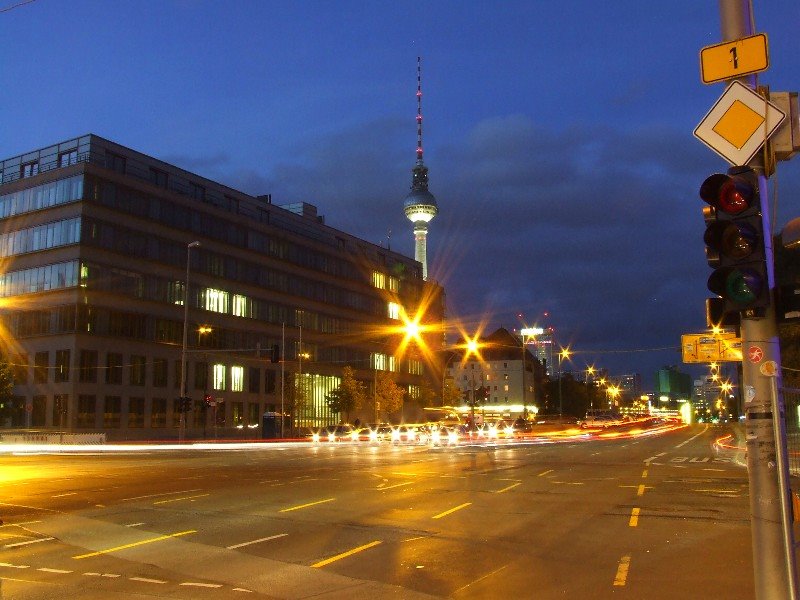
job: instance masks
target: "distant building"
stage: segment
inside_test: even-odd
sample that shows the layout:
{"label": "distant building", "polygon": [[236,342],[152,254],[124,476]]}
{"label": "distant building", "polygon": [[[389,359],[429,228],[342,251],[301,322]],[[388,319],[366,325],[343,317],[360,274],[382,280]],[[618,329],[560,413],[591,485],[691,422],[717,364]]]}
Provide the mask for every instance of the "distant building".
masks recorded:
{"label": "distant building", "polygon": [[[305,398],[294,415],[299,426],[335,423],[340,417],[329,409],[324,397],[339,384],[342,367],[349,364],[369,386],[377,369],[392,371],[411,399],[418,396],[429,369],[413,349],[401,357],[386,327],[399,325],[402,313],[414,314],[425,296],[432,299],[426,321],[440,322],[444,315],[442,288],[424,281],[421,263],[326,225],[312,204],[298,203],[285,209],[272,204],[269,196],[254,197],[97,136],[87,135],[0,161],[0,253],[5,271],[0,275],[4,351],[14,367],[17,412],[12,417],[12,426],[106,432],[111,438],[176,437],[181,423],[180,384],[184,378],[192,406],[185,419],[187,438],[210,432],[211,401],[226,435],[255,436],[264,411],[287,410],[294,396]],[[181,365],[185,323],[188,327],[185,375]]]}
{"label": "distant building", "polygon": [[692,397],[692,377],[688,374],[680,372],[677,366],[665,366],[657,371],[655,379],[654,393],[655,395],[655,408],[667,408],[676,409],[679,403],[689,401]]}

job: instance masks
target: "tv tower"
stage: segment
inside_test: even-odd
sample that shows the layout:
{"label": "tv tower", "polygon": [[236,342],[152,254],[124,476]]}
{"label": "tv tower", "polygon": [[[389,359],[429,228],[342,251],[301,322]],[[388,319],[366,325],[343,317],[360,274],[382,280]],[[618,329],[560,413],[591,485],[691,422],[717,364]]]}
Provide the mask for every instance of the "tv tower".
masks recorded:
{"label": "tv tower", "polygon": [[414,226],[415,250],[414,259],[422,264],[423,272],[423,279],[427,280],[427,255],[426,248],[427,242],[428,222],[437,215],[438,209],[435,198],[428,189],[428,169],[423,162],[422,127],[422,120],[421,101],[422,97],[421,82],[421,57],[417,58],[417,136],[416,163],[412,170],[412,181],[411,190],[404,200],[404,212],[407,218],[413,222]]}

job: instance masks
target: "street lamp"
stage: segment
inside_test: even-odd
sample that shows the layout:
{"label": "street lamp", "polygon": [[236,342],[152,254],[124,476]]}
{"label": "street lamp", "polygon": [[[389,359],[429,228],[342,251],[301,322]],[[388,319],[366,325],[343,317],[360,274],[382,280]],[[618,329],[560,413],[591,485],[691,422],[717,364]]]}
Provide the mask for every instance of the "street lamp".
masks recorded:
{"label": "street lamp", "polygon": [[563,420],[563,412],[562,389],[562,359],[569,359],[571,353],[568,347],[566,348],[562,348],[558,355],[559,373],[559,389],[558,387],[559,395],[559,421]]}
{"label": "street lamp", "polygon": [[200,246],[200,241],[194,241],[187,244],[186,274],[183,298],[184,310],[181,363],[180,402],[179,437],[180,442],[184,439],[185,429],[185,418],[184,403],[187,395],[186,384],[187,380],[186,373],[187,369],[186,360],[188,329],[188,322],[190,271],[190,261],[191,249]]}
{"label": "street lamp", "polygon": [[[526,366],[526,336],[536,336],[544,333],[543,328],[523,328],[520,330],[522,343],[522,395],[523,413],[526,419],[527,417],[527,412],[526,395],[527,389],[525,384]],[[532,372],[532,389],[533,403],[536,404],[536,366],[534,361]]]}

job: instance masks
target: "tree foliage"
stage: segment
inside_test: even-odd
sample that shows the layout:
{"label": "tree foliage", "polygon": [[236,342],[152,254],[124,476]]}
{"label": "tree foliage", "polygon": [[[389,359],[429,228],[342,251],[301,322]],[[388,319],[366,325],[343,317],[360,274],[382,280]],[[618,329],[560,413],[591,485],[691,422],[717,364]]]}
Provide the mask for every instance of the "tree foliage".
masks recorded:
{"label": "tree foliage", "polygon": [[0,426],[8,419],[12,418],[15,410],[19,410],[21,407],[15,407],[12,400],[13,396],[13,389],[14,383],[12,370],[6,357],[0,357]]}
{"label": "tree foliage", "polygon": [[399,411],[402,407],[405,394],[405,390],[394,382],[392,373],[385,371],[378,371],[376,378],[376,391],[374,401],[374,406],[378,406],[376,412],[380,414],[390,415]]}
{"label": "tree foliage", "polygon": [[344,415],[345,421],[349,422],[350,413],[358,410],[363,406],[366,395],[365,387],[363,383],[355,379],[355,374],[353,368],[349,366],[345,366],[342,375],[342,381],[340,385],[326,396],[326,401],[330,409],[334,412]]}
{"label": "tree foliage", "polygon": [[454,384],[454,381],[452,378],[446,379],[442,396],[442,406],[457,406],[463,403],[463,395],[461,390]]}

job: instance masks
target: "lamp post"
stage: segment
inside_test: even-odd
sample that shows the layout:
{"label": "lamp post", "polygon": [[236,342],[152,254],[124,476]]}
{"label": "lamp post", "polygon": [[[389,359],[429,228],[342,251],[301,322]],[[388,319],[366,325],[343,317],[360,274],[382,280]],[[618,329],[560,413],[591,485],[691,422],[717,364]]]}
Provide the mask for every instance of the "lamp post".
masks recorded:
{"label": "lamp post", "polygon": [[[520,331],[522,343],[522,394],[523,414],[526,419],[527,417],[527,412],[526,395],[527,389],[525,384],[526,364],[526,336],[534,336],[534,342],[535,340],[535,335],[544,334],[544,329],[536,327],[534,328],[522,328]],[[533,403],[536,404],[536,367],[534,362],[532,370],[532,391]]]}
{"label": "lamp post", "polygon": [[181,363],[180,402],[179,436],[179,440],[183,441],[185,433],[185,428],[186,424],[185,419],[184,403],[187,395],[186,385],[187,379],[186,374],[187,368],[186,361],[186,357],[188,330],[188,310],[190,274],[190,263],[191,249],[200,246],[200,241],[194,241],[187,244],[186,275],[183,299],[184,309]]}
{"label": "lamp post", "polygon": [[566,358],[567,359],[569,358],[570,354],[569,348],[562,348],[558,355],[559,361],[558,360],[559,368],[559,376],[558,380],[559,384],[558,388],[559,394],[559,421],[563,421],[563,412],[562,389],[562,360]]}

